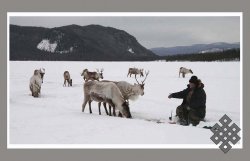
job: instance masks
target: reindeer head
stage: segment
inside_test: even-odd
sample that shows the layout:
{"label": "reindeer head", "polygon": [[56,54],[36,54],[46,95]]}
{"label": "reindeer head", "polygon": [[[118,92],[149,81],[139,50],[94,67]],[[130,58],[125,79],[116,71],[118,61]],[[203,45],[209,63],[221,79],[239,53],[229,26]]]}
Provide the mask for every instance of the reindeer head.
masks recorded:
{"label": "reindeer head", "polygon": [[145,71],[145,75],[146,75],[143,81],[142,80],[140,84],[136,77],[135,75],[135,78],[138,84],[134,84],[138,86],[139,86],[139,91],[141,96],[145,95],[144,94],[144,89],[145,83],[144,83],[147,78],[147,77],[149,73],[149,71]]}
{"label": "reindeer head", "polygon": [[45,68],[40,68],[40,72],[45,74]]}
{"label": "reindeer head", "polygon": [[39,93],[37,92],[32,92],[32,96],[34,97],[38,97],[39,95]]}
{"label": "reindeer head", "polygon": [[87,70],[89,69],[84,69],[81,74],[81,76],[84,76],[84,73],[89,71]]}
{"label": "reindeer head", "polygon": [[44,68],[40,68],[40,70],[39,70],[42,80],[43,83],[43,78],[45,73],[45,69]]}
{"label": "reindeer head", "polygon": [[34,70],[34,75],[36,75],[40,74],[40,70],[36,70],[38,69]]}

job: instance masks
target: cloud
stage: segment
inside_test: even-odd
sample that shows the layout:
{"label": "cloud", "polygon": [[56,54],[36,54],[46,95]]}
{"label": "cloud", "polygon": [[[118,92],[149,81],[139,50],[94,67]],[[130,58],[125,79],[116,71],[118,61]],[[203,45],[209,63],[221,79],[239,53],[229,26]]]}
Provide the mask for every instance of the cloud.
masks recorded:
{"label": "cloud", "polygon": [[134,36],[141,44],[147,48],[160,47],[165,47],[187,45],[201,43],[224,42],[240,42],[240,17],[233,16],[235,17],[10,17],[10,23],[13,24],[25,26],[39,26],[52,28],[57,27],[73,24],[75,24],[83,26],[93,24],[97,24],[112,27],[123,30]]}

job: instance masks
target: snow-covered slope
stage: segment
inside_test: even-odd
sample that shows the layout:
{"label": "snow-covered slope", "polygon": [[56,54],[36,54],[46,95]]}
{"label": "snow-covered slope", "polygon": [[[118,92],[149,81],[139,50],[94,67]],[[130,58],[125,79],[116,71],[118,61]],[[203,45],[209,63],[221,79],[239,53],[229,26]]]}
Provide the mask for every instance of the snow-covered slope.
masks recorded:
{"label": "snow-covered slope", "polygon": [[51,53],[55,52],[57,45],[57,43],[56,42],[52,43],[49,43],[51,42],[47,39],[45,39],[41,41],[37,46],[38,49],[50,52],[53,52]]}
{"label": "snow-covered slope", "polygon": [[[134,147],[136,143],[142,148],[151,146],[160,147],[174,147],[185,144],[186,146],[208,144],[217,147],[210,139],[212,132],[206,129],[190,126],[186,127],[178,125],[173,125],[166,123],[170,114],[183,101],[179,99],[167,99],[169,93],[183,90],[186,86],[191,75],[187,75],[186,78],[178,78],[178,71],[181,66],[191,68],[195,74],[204,82],[207,95],[207,107],[206,124],[214,125],[226,113],[238,126],[242,127],[240,112],[241,111],[240,104],[241,97],[240,88],[240,62],[171,62],[63,62],[25,61],[21,62],[15,61],[10,63],[9,74],[9,113],[8,117],[9,121],[9,143],[13,146],[25,146],[22,144],[39,144],[37,147],[41,144],[48,144],[49,147],[55,144],[63,146],[75,146],[79,144],[88,147],[98,144],[119,146],[120,145]],[[123,80],[133,83],[137,82],[133,78],[127,77],[128,67],[135,67],[142,68],[151,71],[145,83],[145,95],[134,102],[130,101],[130,108],[133,119],[120,118],[107,116],[102,108],[102,115],[98,115],[98,110],[97,103],[93,102],[92,105],[93,114],[89,114],[88,105],[82,114],[81,107],[83,100],[83,79],[80,75],[83,69],[87,68],[91,71],[97,69],[104,68],[104,80]],[[36,99],[32,97],[28,87],[29,79],[33,73],[33,69],[44,67],[46,71],[40,97]],[[73,80],[73,87],[63,87],[63,73],[66,69],[69,71]],[[165,123],[156,123],[158,119]]]}

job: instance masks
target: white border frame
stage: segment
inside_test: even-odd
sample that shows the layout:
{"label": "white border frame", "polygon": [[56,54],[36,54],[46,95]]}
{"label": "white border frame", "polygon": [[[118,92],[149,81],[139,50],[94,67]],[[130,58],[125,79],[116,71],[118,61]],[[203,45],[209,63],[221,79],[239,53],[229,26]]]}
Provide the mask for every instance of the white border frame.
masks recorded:
{"label": "white border frame", "polygon": [[243,72],[243,12],[8,12],[7,15],[7,79],[8,77],[7,84],[7,148],[10,149],[219,149],[218,145],[212,144],[10,144],[9,127],[9,65],[9,24],[11,16],[19,17],[23,16],[32,17],[43,17],[47,16],[64,17],[97,17],[95,16],[104,17],[108,16],[111,17],[118,17],[122,16],[131,17],[137,16],[138,17],[192,17],[190,16],[196,17],[211,16],[209,17],[228,16],[240,16],[240,107],[240,127],[241,129],[240,134],[241,138],[240,143],[241,144],[233,145],[233,149],[243,149],[243,78],[242,80]]}

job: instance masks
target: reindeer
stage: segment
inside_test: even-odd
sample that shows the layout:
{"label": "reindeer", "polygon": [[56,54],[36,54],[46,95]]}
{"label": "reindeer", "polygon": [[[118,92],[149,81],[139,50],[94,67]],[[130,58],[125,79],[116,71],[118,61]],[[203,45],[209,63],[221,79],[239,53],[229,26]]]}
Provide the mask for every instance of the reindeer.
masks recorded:
{"label": "reindeer", "polygon": [[129,74],[131,78],[132,73],[133,74],[136,76],[138,74],[140,74],[140,78],[141,77],[145,76],[143,74],[143,69],[133,68],[129,68],[127,76],[127,78]]}
{"label": "reindeer", "polygon": [[33,97],[38,97],[41,91],[42,78],[41,77],[41,71],[39,70],[34,70],[34,74],[33,75],[30,79],[29,87]]}
{"label": "reindeer", "polygon": [[185,67],[180,67],[179,72],[179,78],[181,73],[182,73],[182,77],[185,78],[185,74],[191,73],[192,75],[193,73],[194,72],[190,69],[184,68]]}
{"label": "reindeer", "polygon": [[144,83],[147,78],[147,77],[149,73],[149,71],[146,71],[145,73],[145,77],[143,81],[142,80],[140,84],[135,75],[135,79],[137,83],[138,84],[134,83],[134,85],[131,84],[127,82],[123,81],[116,82],[116,84],[120,90],[125,100],[136,100],[140,94],[142,97],[144,94],[144,87],[145,83]]}
{"label": "reindeer", "polygon": [[[125,100],[129,103],[129,100],[133,100],[132,101],[136,100],[139,96],[139,95],[143,96],[144,94],[144,87],[145,83],[144,83],[147,78],[149,71],[147,71],[146,73],[145,71],[145,76],[144,80],[139,83],[139,82],[136,77],[135,77],[137,84],[135,82],[134,85],[133,85],[125,81],[121,81],[115,82],[117,81],[110,81],[104,80],[101,82],[112,82],[116,84]],[[111,117],[111,106],[109,106],[109,114]],[[106,102],[103,102],[103,106],[106,107]],[[115,113],[113,108],[113,114],[115,117]],[[100,107],[101,102],[99,102],[98,106]]]}
{"label": "reindeer", "polygon": [[71,80],[70,75],[68,71],[65,71],[63,75],[64,77],[64,85],[62,86],[66,86],[66,81],[68,84],[68,86],[72,86],[72,78]]}
{"label": "reindeer", "polygon": [[[114,105],[115,109],[119,110],[119,111],[122,115],[123,116],[127,118],[131,118],[131,115],[129,107],[127,103],[121,93],[118,87],[112,82],[104,82],[94,81],[84,82],[84,100],[82,106],[82,112],[84,112],[85,107],[87,103],[94,100],[95,101],[102,102],[102,101],[110,103],[112,105]],[[92,113],[91,106],[89,106],[89,110],[91,114]]]}
{"label": "reindeer", "polygon": [[81,76],[83,76],[83,78],[85,81],[86,82],[89,80],[95,80],[99,81],[99,79],[103,79],[104,78],[103,75],[103,71],[105,70],[101,69],[99,73],[99,71],[98,68],[97,70],[96,68],[97,72],[89,72],[88,69],[84,69],[82,73],[81,72]]}

